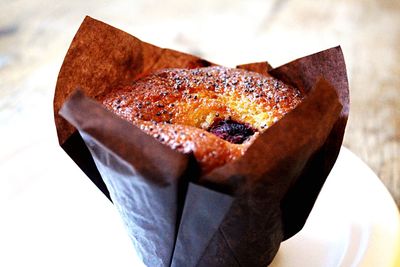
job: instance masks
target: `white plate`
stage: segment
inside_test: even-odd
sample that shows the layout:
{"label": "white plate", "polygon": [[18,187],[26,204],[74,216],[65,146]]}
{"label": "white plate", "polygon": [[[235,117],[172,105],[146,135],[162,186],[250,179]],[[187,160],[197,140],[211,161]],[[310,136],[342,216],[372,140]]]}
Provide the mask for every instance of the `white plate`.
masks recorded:
{"label": "white plate", "polygon": [[[44,170],[34,182],[27,184],[24,189],[4,199],[0,204],[0,266],[112,266],[142,266],[134,251],[130,241],[117,214],[112,205],[91,183],[66,155],[59,150],[54,155],[52,166]],[[303,230],[297,235],[283,243],[271,267],[302,267],[357,266],[370,267],[400,266],[399,256],[400,246],[400,219],[398,211],[391,197],[376,175],[349,150],[342,148],[338,161],[331,173]]]}

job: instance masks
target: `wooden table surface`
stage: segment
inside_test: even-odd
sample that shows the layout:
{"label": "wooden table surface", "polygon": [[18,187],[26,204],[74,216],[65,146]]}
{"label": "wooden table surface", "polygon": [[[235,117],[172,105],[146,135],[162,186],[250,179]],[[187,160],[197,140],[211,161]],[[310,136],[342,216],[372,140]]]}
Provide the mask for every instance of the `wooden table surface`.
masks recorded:
{"label": "wooden table surface", "polygon": [[365,161],[377,174],[392,194],[398,206],[400,206],[400,1],[390,0],[302,1],[298,0],[252,1],[205,0],[196,2],[183,1],[146,1],[142,0],[128,1],[87,0],[83,1],[17,0],[12,1],[0,0],[0,99],[0,199],[12,197],[46,171],[51,162],[54,151],[59,151],[52,115],[52,99],[58,71],[73,36],[86,14],[122,29],[144,40],[161,46],[192,53],[223,65],[232,66],[239,63],[267,60],[275,67],[296,58],[334,46],[341,45],[345,55],[350,83],[351,109],[344,145]]}

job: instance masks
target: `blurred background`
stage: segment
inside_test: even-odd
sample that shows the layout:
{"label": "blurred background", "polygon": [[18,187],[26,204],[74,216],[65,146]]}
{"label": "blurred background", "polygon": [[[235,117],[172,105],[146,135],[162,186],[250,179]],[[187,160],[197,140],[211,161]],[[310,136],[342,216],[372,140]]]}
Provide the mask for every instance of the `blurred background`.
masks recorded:
{"label": "blurred background", "polygon": [[267,60],[273,66],[278,66],[294,59],[334,46],[341,45],[345,56],[350,84],[351,102],[350,116],[344,144],[370,166],[381,179],[400,206],[400,0],[346,0],[316,1],[290,0],[258,1],[206,0],[193,2],[176,0],[168,1],[143,0],[123,1],[87,0],[83,1],[17,0],[10,1],[0,0],[0,128],[0,200],[10,199],[48,173],[52,161],[69,159],[58,146],[53,119],[52,100],[58,72],[70,43],[85,15],[89,15],[134,35],[142,40],[160,46],[191,53],[222,65],[233,66],[237,64]]}

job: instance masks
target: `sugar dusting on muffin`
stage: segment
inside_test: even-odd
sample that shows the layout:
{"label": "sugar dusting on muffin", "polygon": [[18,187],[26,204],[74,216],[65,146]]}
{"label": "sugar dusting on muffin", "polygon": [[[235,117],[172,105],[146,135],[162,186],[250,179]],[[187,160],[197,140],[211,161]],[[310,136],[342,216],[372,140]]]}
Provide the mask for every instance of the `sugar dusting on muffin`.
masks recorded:
{"label": "sugar dusting on muffin", "polygon": [[193,152],[203,172],[207,172],[241,156],[256,136],[281,118],[301,101],[303,97],[299,90],[283,83],[275,78],[244,70],[216,66],[196,69],[166,69],[156,72],[136,81],[132,84],[115,88],[105,95],[98,98],[105,107],[124,119],[133,123],[165,144],[184,153]]}

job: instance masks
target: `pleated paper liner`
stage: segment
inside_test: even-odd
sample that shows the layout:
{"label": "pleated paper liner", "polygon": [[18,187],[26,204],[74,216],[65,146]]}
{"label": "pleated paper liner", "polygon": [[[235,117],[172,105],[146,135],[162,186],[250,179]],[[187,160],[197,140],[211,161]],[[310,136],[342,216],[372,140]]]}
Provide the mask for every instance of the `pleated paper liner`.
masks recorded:
{"label": "pleated paper liner", "polygon": [[179,153],[162,144],[133,125],[111,113],[93,99],[119,85],[129,84],[153,71],[165,68],[193,68],[215,65],[198,57],[148,44],[122,31],[86,16],[67,53],[58,78],[54,101],[54,114],[60,145],[97,186],[109,197],[119,211],[138,254],[147,266],[266,266],[272,261],[282,240],[289,238],[302,228],[310,212],[318,194],[336,159],[341,145],[348,114],[348,86],[344,59],[339,46],[294,61],[274,69],[266,62],[246,64],[238,67],[273,76],[300,89],[307,96],[297,107],[260,135],[241,158],[216,169],[205,175],[201,175],[193,155]]}

